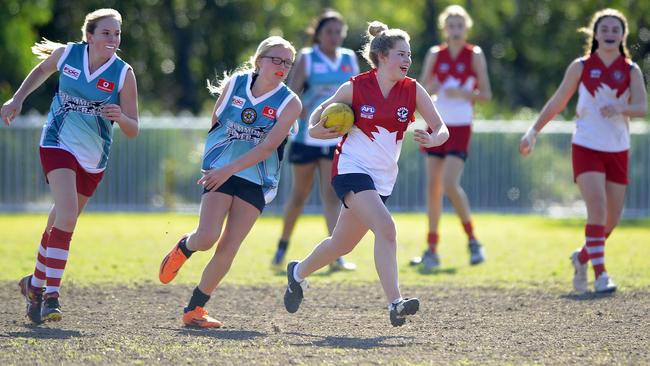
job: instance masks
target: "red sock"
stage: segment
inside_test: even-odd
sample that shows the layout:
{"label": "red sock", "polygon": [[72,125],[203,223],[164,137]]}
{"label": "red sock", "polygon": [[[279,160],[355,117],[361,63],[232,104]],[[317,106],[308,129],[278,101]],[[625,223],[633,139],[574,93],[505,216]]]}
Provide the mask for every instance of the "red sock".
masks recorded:
{"label": "red sock", "polygon": [[72,233],[63,231],[55,227],[53,227],[50,233],[46,251],[46,284],[46,294],[58,294],[65,267],[66,266]]}
{"label": "red sock", "polygon": [[43,232],[41,241],[39,246],[35,268],[31,280],[31,286],[39,289],[45,286],[46,280],[46,253],[47,243],[49,239],[49,229]]}
{"label": "red sock", "polygon": [[[589,260],[589,255],[587,250],[586,245],[584,245],[581,250],[578,256],[578,259],[581,264],[587,263]],[[611,235],[612,231],[605,233],[605,238],[607,239]]]}
{"label": "red sock", "polygon": [[429,249],[432,253],[436,253],[437,251],[437,246],[439,238],[438,234],[435,232],[429,232],[427,237],[427,241]]}
{"label": "red sock", "polygon": [[467,221],[462,223],[463,228],[469,239],[470,240],[474,240],[476,239],[473,232],[473,229],[471,221]]}
{"label": "red sock", "polygon": [[593,225],[587,224],[585,229],[586,243],[586,248],[594,270],[595,277],[598,278],[600,274],[606,271],[604,259],[605,245],[605,229],[603,225]]}

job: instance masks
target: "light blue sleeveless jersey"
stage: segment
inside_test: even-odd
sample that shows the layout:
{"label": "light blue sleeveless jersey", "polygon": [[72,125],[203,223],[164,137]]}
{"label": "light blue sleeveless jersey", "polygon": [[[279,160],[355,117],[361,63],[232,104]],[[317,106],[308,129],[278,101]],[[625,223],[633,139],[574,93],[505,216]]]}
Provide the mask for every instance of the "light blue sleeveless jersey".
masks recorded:
{"label": "light blue sleeveless jersey", "polygon": [[[228,90],[224,91],[223,101],[215,113],[218,121],[212,128],[208,134],[203,155],[202,169],[207,170],[222,167],[239,158],[252,149],[262,141],[275,125],[277,119],[291,99],[297,97],[284,83],[280,83],[275,89],[257,98],[252,95],[251,89],[253,78],[252,72],[242,74],[234,74],[231,79]],[[259,163],[235,174],[239,177],[262,186],[266,202],[269,203],[276,195],[279,181],[282,158],[282,147]]]}
{"label": "light blue sleeveless jersey", "polygon": [[359,67],[353,50],[343,48],[339,48],[337,54],[337,60],[332,60],[323,54],[317,44],[310,48],[306,48],[301,51],[301,56],[305,62],[305,70],[306,74],[305,85],[301,98],[303,109],[306,113],[307,120],[300,119],[298,133],[292,138],[296,142],[312,146],[329,146],[336,145],[340,139],[339,138],[326,140],[314,139],[308,135],[309,115],[324,101],[336,93],[339,87],[353,76],[359,73]]}
{"label": "light blue sleeveless jersey", "polygon": [[88,45],[84,43],[69,43],[57,65],[59,72],[59,88],[52,101],[49,113],[41,135],[40,146],[47,148],[60,148],[72,153],[83,168],[89,172],[96,173],[103,171],[106,167],[112,140],[112,122],[100,116],[102,105],[111,104],[119,104],[119,93],[124,83],[126,73],[130,66],[115,55],[93,73],[89,73],[88,52]]}

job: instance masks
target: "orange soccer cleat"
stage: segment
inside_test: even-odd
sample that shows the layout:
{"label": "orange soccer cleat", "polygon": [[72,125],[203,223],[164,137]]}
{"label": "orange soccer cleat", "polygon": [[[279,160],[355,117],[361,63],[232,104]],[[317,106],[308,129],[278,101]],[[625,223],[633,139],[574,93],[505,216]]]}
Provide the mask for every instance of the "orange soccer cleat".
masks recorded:
{"label": "orange soccer cleat", "polygon": [[165,257],[161,263],[159,273],[159,280],[164,284],[171,282],[175,277],[180,269],[187,259],[187,258],[180,248],[179,245],[182,241],[186,240],[188,236],[186,235],[181,238],[168,254]]}
{"label": "orange soccer cleat", "polygon": [[210,328],[219,328],[224,324],[208,315],[208,311],[201,307],[197,306],[194,310],[188,311],[187,308],[185,309],[182,320],[185,325],[189,327]]}

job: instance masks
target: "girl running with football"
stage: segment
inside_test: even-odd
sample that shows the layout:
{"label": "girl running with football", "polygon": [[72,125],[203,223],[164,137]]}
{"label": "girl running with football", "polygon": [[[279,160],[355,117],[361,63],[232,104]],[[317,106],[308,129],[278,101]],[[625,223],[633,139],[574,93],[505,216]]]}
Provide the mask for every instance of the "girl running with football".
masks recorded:
{"label": "girl running with football", "polygon": [[422,149],[427,155],[426,161],[428,181],[427,190],[427,207],[429,230],[427,237],[428,246],[423,255],[412,260],[411,264],[422,264],[427,272],[437,268],[441,265],[438,253],[439,231],[439,223],[442,211],[443,194],[447,195],[457,214],[468,237],[468,247],[471,265],[482,263],[485,259],[484,250],[474,234],[468,198],[460,183],[461,178],[469,150],[474,103],[491,99],[491,92],[485,55],[478,46],[467,43],[467,35],[473,24],[471,18],[464,8],[458,5],[450,5],[438,17],[439,26],[446,36],[446,41],[442,44],[432,47],[426,56],[420,80],[428,93],[435,94],[435,105],[450,131],[450,138],[443,145]]}
{"label": "girl running with football", "polygon": [[544,107],[536,121],[521,139],[520,152],[525,156],[532,153],[537,136],[544,126],[563,110],[575,92],[578,91],[576,128],[572,140],[572,156],[574,180],[579,188],[587,209],[587,222],[585,228],[585,245],[569,256],[574,268],[573,287],[579,294],[588,290],[588,262],[591,261],[595,277],[594,288],[597,293],[613,292],[617,287],[605,269],[605,242],[620,220],[628,178],[628,161],[630,145],[629,117],[644,117],[647,112],[647,96],[642,73],[638,65],[630,60],[626,46],[626,38],[629,32],[627,20],[621,12],[613,9],[604,9],[594,14],[589,28],[583,29],[589,36],[584,56],[575,60],[570,64],[558,89]]}
{"label": "girl running with football", "polygon": [[[182,320],[185,325],[203,328],[220,327],[223,323],[209,316],[205,306],[211,295],[227,273],[241,244],[266,205],[274,198],[277,191],[284,146],[290,129],[300,114],[302,108],[299,98],[283,83],[294,62],[295,48],[282,37],[273,36],[262,41],[250,61],[231,76],[227,76],[214,87],[208,88],[218,96],[212,117],[212,125],[207,137],[202,164],[202,176],[197,183],[203,186],[203,190],[198,227],[191,233],[183,235],[163,260],[160,266],[159,278],[162,283],[168,283],[174,278],[185,261],[196,251],[208,251],[216,244],[215,253],[204,269],[201,279],[184,310]],[[228,219],[222,233],[222,227],[227,215]]]}
{"label": "girl running with football", "polygon": [[[290,146],[288,160],[292,164],[293,186],[289,200],[286,205],[282,232],[272,264],[277,267],[283,265],[290,238],[297,220],[312,189],[314,177],[317,171],[320,181],[320,196],[324,211],[327,227],[330,235],[335,225],[340,209],[340,203],[331,186],[331,169],[335,146],[341,139],[337,138],[324,140],[312,138],[308,133],[308,119],[313,110],[325,100],[333,95],[339,87],[352,76],[359,73],[358,61],[354,51],[340,47],[347,34],[347,27],[340,13],[327,8],[316,20],[310,30],[312,37],[312,47],[303,49],[299,54],[288,83],[289,87],[299,95],[303,104],[303,111],[299,120],[299,129]],[[354,270],[356,266],[340,257],[330,264],[331,270]]]}
{"label": "girl running with football", "polygon": [[20,112],[25,99],[54,73],[59,71],[59,86],[52,102],[40,139],[40,155],[43,171],[53,196],[54,201],[39,248],[34,272],[20,280],[21,292],[27,302],[27,316],[34,323],[61,320],[62,314],[59,299],[61,282],[67,262],[71,239],[79,216],[102,179],[108,160],[112,138],[112,127],[115,122],[126,136],[135,137],[138,133],[138,110],[136,81],[132,68],[117,56],[116,52],[120,47],[122,16],[114,9],[99,9],[86,15],[82,30],[82,42],[62,44],[46,40],[33,46],[32,50],[42,61],[29,74],[11,99],[4,103],[0,113],[7,126]]}
{"label": "girl running with football", "polygon": [[324,128],[325,118],[320,118],[324,108],[333,103],[344,103],[352,106],[355,117],[354,125],[337,146],[332,167],[332,186],[344,205],[331,237],[325,238],[303,261],[291,261],[287,267],[288,285],[284,297],[285,309],[292,314],[297,311],[303,299],[303,291],[307,286],[306,277],[341,256],[352,251],[369,229],[375,234],[375,265],[388,302],[390,321],[393,326],[404,325],[407,315],[414,315],[419,307],[418,299],[403,299],[399,290],[396,252],[397,244],[395,223],[384,203],[391,193],[397,177],[397,163],[404,135],[410,122],[414,122],[414,112],[418,111],[432,131],[416,130],[413,139],[422,146],[429,147],[442,144],[448,137],[448,132],[426,90],[413,79],[406,76],[411,64],[411,54],[408,33],[398,29],[390,29],[384,24],[376,21],[369,24],[368,30],[369,40],[364,49],[364,56],[373,69],[368,72],[357,75],[340,87],[336,94],[321,104],[310,117],[310,135],[315,138],[328,139],[338,136],[337,127]]}

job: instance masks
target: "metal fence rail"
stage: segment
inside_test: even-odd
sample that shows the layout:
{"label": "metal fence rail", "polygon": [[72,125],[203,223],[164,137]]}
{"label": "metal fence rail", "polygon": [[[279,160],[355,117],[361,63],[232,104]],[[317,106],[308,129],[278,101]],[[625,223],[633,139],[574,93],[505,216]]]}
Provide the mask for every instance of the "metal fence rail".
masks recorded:
{"label": "metal fence rail", "polygon": [[[572,181],[570,150],[572,122],[552,122],[538,139],[538,144],[534,154],[524,159],[517,152],[519,138],[531,122],[525,121],[476,121],[470,154],[462,181],[473,209],[479,211],[514,212],[538,212],[554,214],[570,214],[583,209],[577,188]],[[202,147],[209,122],[208,118],[180,117],[142,118],[141,134],[135,139],[129,139],[115,130],[114,142],[105,178],[88,206],[88,210],[126,210],[130,211],[181,210],[195,210],[199,202],[201,190],[195,183],[199,175]],[[0,127],[0,211],[48,210],[52,201],[43,177],[38,154],[38,144],[43,116],[20,117],[10,128]],[[650,136],[647,124],[637,122],[632,124],[632,146],[630,162],[630,183],[626,199],[625,217],[650,216]],[[406,135],[399,164],[400,172],[396,186],[388,204],[392,210],[407,211],[425,211],[426,178],[424,157],[409,135]],[[266,213],[280,213],[291,189],[290,165],[285,164],[277,198],[265,209]],[[314,191],[308,202],[306,212],[320,212],[319,196]]]}

